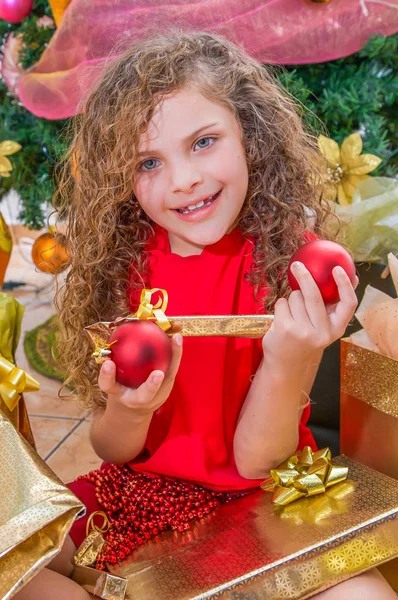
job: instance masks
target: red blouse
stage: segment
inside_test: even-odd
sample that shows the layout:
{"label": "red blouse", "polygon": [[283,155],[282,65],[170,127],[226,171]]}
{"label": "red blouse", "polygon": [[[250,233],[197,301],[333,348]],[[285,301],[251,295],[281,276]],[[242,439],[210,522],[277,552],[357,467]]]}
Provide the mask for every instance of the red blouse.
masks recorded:
{"label": "red blouse", "polygon": [[[131,463],[135,470],[150,474],[158,474],[193,481],[215,490],[234,491],[249,489],[261,484],[261,480],[247,480],[240,476],[235,465],[233,450],[233,439],[240,410],[250,387],[250,380],[259,366],[262,356],[261,339],[218,337],[194,337],[184,339],[182,360],[171,395],[162,407],[154,413],[150,426],[144,452]],[[167,232],[156,226],[154,244],[150,246],[149,286],[167,289],[169,297],[167,316],[260,314],[264,312],[261,303],[254,298],[253,288],[246,278],[252,261],[253,241],[245,239],[238,228],[214,244],[206,247],[200,255],[184,257],[171,253]],[[299,428],[299,449],[308,444],[315,449],[315,442],[306,424],[309,416],[309,407],[304,411]],[[131,311],[137,310],[137,300],[130,295],[129,301]]]}

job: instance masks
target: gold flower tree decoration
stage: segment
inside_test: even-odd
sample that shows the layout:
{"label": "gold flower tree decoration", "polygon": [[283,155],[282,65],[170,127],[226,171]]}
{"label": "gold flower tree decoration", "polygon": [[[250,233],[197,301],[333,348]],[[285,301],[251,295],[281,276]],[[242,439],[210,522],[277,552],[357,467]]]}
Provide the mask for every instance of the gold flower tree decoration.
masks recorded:
{"label": "gold flower tree decoration", "polygon": [[351,203],[354,192],[359,182],[370,177],[368,174],[376,168],[381,162],[380,158],[371,154],[361,154],[362,150],[362,139],[359,133],[353,133],[344,140],[340,148],[337,142],[322,135],[318,136],[318,145],[321,152],[327,161],[327,170],[325,178],[325,197],[330,200],[337,200],[340,205],[345,206]]}
{"label": "gold flower tree decoration", "polygon": [[13,168],[11,161],[6,157],[19,151],[23,147],[15,141],[6,140],[0,143],[0,177],[9,177]]}

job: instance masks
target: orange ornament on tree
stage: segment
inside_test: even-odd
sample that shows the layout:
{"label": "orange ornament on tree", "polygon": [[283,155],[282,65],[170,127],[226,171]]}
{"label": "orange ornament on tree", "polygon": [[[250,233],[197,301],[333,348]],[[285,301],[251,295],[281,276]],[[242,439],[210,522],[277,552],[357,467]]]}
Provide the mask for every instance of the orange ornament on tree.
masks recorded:
{"label": "orange ornament on tree", "polygon": [[54,228],[50,227],[48,232],[38,237],[34,243],[32,249],[32,259],[36,267],[44,273],[55,274],[61,273],[68,265],[69,259],[65,246],[63,245],[59,235],[57,240],[54,234],[55,232]]}

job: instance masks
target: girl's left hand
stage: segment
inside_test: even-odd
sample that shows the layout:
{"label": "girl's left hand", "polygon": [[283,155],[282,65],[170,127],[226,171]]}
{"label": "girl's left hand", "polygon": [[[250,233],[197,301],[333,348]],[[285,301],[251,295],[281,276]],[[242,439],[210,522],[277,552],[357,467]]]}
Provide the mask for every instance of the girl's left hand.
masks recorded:
{"label": "girl's left hand", "polygon": [[337,285],[340,299],[338,303],[334,305],[325,306],[321,293],[311,274],[302,263],[296,262],[290,266],[300,286],[300,290],[292,291],[288,299],[284,298],[278,300],[275,305],[274,321],[270,329],[262,340],[265,362],[271,365],[284,364],[306,368],[324,348],[343,336],[347,326],[353,316],[358,303],[354,290],[359,282],[356,276],[354,287],[342,267],[334,267],[333,276]]}

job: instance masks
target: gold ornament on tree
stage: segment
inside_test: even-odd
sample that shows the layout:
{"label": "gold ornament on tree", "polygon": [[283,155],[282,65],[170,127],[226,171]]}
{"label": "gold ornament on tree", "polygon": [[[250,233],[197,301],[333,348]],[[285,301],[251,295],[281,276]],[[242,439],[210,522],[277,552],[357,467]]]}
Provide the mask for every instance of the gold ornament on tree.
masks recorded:
{"label": "gold ornament on tree", "polygon": [[351,204],[353,195],[358,183],[370,177],[368,174],[379,166],[382,160],[377,156],[370,154],[361,154],[362,150],[362,139],[359,133],[354,133],[347,137],[343,142],[340,148],[337,142],[322,135],[318,136],[318,145],[321,152],[326,159],[328,164],[325,179],[325,197],[330,200],[337,200],[339,204],[343,206]]}
{"label": "gold ornament on tree", "polygon": [[32,249],[32,259],[36,267],[42,272],[52,274],[59,274],[68,266],[69,258],[65,245],[63,244],[61,235],[55,235],[55,229],[50,226],[48,231],[37,238],[34,243]]}

